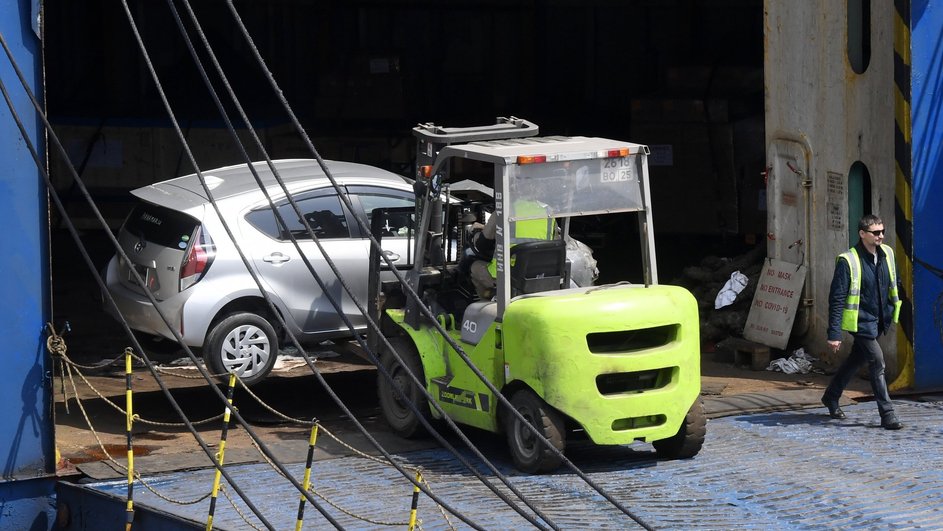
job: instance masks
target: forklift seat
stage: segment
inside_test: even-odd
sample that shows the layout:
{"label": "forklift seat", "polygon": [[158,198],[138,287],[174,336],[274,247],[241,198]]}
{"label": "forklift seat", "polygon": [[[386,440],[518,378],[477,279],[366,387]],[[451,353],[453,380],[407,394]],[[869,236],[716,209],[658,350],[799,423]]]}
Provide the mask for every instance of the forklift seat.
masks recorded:
{"label": "forklift seat", "polygon": [[560,289],[567,276],[566,271],[566,245],[564,240],[560,239],[523,242],[511,248],[510,253],[512,265],[511,270],[511,296],[554,290]]}

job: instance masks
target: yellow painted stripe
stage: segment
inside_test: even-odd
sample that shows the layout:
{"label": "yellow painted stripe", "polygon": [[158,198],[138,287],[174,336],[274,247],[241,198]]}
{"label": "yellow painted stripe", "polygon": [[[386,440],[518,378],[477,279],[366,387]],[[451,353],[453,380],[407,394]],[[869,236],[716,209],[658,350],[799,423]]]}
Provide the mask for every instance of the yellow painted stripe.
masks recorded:
{"label": "yellow painted stripe", "polygon": [[893,18],[894,30],[894,52],[903,59],[904,64],[911,65],[910,34],[910,30],[908,25],[895,10]]}
{"label": "yellow painted stripe", "polygon": [[[895,169],[896,176],[895,183],[895,191],[897,203],[899,204],[904,215],[907,220],[913,220],[913,211],[912,190],[909,184],[905,178],[902,170],[899,165],[899,162],[895,162]],[[909,250],[901,250],[902,253],[909,258]]]}
{"label": "yellow painted stripe", "polygon": [[911,113],[910,102],[901,92],[900,87],[895,84],[894,90],[895,104],[895,122],[898,129],[903,135],[905,142],[909,145],[911,142],[911,137],[912,129],[910,119]]}
{"label": "yellow painted stripe", "polygon": [[126,431],[129,432],[132,430],[133,417],[132,404],[132,391],[127,389],[126,394]]}
{"label": "yellow painted stripe", "polygon": [[890,391],[897,391],[912,388],[914,383],[915,366],[914,365],[914,351],[913,346],[908,340],[905,334],[898,332],[897,339],[898,378],[888,386]]}
{"label": "yellow painted stripe", "polygon": [[[896,338],[897,348],[898,376],[889,386],[890,390],[894,391],[913,387],[915,368],[914,348],[910,339],[913,335],[913,330],[909,330],[910,334],[898,329]],[[895,153],[895,201],[905,219],[912,224],[913,216],[912,188],[905,177],[912,169],[901,167],[901,158],[908,161],[910,153]],[[895,82],[894,95],[895,126],[902,136],[907,150],[911,150],[912,135],[910,94],[905,94]],[[904,18],[894,9],[893,24],[894,53],[899,59],[899,63],[909,68],[911,64],[911,39],[909,18]],[[898,274],[912,311],[913,301],[913,264],[910,249],[903,249],[899,237],[895,247],[898,258]]]}
{"label": "yellow painted stripe", "polygon": [[[915,380],[915,351],[911,340],[902,330],[898,329],[896,339],[897,349],[898,377],[889,384],[889,391],[895,391],[912,388]],[[912,261],[898,240],[896,247],[897,256],[904,258],[899,261],[898,273],[900,280],[909,298],[908,302],[913,308],[913,265]],[[898,184],[903,180],[899,177]],[[909,195],[897,197],[911,197]]]}
{"label": "yellow painted stripe", "polygon": [[[913,285],[913,268],[912,263],[909,258],[905,254],[898,241],[895,247],[895,251],[898,257],[904,257],[906,260],[898,260],[900,263],[897,271],[901,284],[906,288]],[[908,296],[912,298],[912,294],[908,291]]]}

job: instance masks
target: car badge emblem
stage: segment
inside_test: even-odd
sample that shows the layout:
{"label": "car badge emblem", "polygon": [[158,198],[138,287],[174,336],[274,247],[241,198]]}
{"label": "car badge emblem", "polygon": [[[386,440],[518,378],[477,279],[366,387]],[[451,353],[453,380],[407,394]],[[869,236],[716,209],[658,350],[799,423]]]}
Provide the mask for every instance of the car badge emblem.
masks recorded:
{"label": "car badge emblem", "polygon": [[146,246],[146,241],[142,239],[143,240],[139,240],[134,246],[133,249],[136,253],[140,253]]}

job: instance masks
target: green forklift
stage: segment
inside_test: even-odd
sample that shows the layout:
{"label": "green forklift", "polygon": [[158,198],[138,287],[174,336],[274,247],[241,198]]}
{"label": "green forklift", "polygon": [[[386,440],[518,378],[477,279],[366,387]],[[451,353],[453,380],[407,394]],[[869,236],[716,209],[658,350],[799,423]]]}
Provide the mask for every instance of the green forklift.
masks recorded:
{"label": "green forklift", "polygon": [[[382,414],[394,432],[408,438],[424,435],[427,424],[447,414],[455,423],[505,435],[516,468],[529,473],[552,471],[561,465],[568,440],[587,439],[598,445],[626,445],[638,441],[651,443],[661,458],[694,457],[702,446],[707,428],[700,393],[699,321],[696,300],[684,288],[658,284],[648,179],[648,146],[603,138],[539,136],[536,124],[512,116],[483,127],[448,128],[424,123],[412,130],[417,139],[416,208],[410,212],[411,264],[402,274],[409,289],[393,278],[376,250],[371,257],[369,308],[387,342],[371,332],[367,341],[393,379],[379,378],[378,391]],[[570,278],[573,261],[566,257],[572,221],[633,212],[637,218],[643,277],[640,283],[621,282],[603,285],[579,285]],[[481,196],[463,202],[457,186],[453,190],[453,170],[469,171],[480,181],[493,180],[494,245],[488,269],[494,273],[494,295],[488,299],[469,287],[468,268],[461,263],[472,220],[483,224]],[[387,209],[371,214],[374,233],[381,241],[387,217],[405,214]],[[548,228],[535,236],[534,224]],[[429,395],[440,407],[430,407]]]}

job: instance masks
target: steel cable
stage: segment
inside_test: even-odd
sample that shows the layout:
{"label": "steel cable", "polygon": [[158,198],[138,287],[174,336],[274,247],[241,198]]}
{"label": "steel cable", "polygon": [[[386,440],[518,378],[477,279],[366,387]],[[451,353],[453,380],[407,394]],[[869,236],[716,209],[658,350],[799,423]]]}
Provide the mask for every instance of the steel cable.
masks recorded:
{"label": "steel cable", "polygon": [[[68,167],[80,189],[88,202],[94,214],[102,226],[107,226],[103,218],[91,198],[81,179],[76,174],[52,128],[18,68],[16,67],[15,62],[4,41],[5,50],[13,63],[24,89],[29,96],[37,113],[43,121],[49,133],[51,139],[65,159]],[[152,304],[154,304],[158,314],[174,335],[177,342],[181,344],[206,380],[211,383],[211,378],[202,366],[197,363],[195,357],[189,347],[185,344],[177,331],[171,327],[166,317],[160,309],[156,307],[156,303],[150,290],[144,290]],[[73,225],[69,223],[70,233],[82,252],[83,257],[93,274],[109,304],[115,307],[114,303],[106,289],[83,245]],[[28,144],[39,169],[42,173],[48,187],[52,193],[58,209],[65,215],[65,211],[37,154],[26,136],[25,131],[17,116],[17,121],[25,140]],[[171,400],[172,404],[182,418],[186,421],[185,415],[169,394],[168,390],[154,370],[153,365],[145,354],[144,358],[149,368],[157,380],[163,391]],[[194,430],[188,426],[216,467],[220,469],[220,464],[214,458],[213,454]],[[307,492],[301,492],[336,527],[340,527],[319,505]],[[144,352],[131,331],[125,320],[121,318],[121,323],[137,349]],[[109,232],[112,244],[121,258],[128,261],[128,258],[112,234]],[[238,413],[233,412],[237,419],[255,439],[259,440],[258,436]],[[264,523],[267,527],[271,527],[262,515],[255,508],[250,501],[244,499],[247,504]],[[240,489],[232,481],[228,474],[223,469],[223,474],[240,496],[244,496]],[[132,275],[138,283],[143,285],[143,281],[137,273],[133,271]],[[270,451],[265,444],[260,441],[259,447],[270,454]],[[220,399],[226,399],[216,387],[212,386]],[[15,115],[15,109],[7,96],[8,105]],[[124,4],[126,13],[133,23],[127,4]],[[293,483],[297,483],[289,474],[288,479]],[[475,528],[480,528],[472,522],[467,522]],[[134,29],[138,39],[141,36]],[[279,462],[278,466],[283,466]]]}
{"label": "steel cable", "polygon": [[[126,14],[127,14],[139,46],[158,89],[158,93],[160,96],[179,136],[186,152],[206,193],[209,198],[212,205],[217,214],[222,220],[222,216],[199,168],[189,149],[176,121],[175,117],[151,62],[147,53],[146,48],[142,40],[128,8],[124,2]],[[260,281],[243,253],[236,242],[236,240],[227,224],[223,220],[223,226],[229,237],[233,242],[241,258],[249,273],[253,278],[267,302],[272,306],[272,303],[265,292]],[[335,395],[335,401],[351,418],[361,431],[376,448],[388,458],[394,467],[400,468],[393,460],[386,450],[380,446],[378,442],[373,438],[346,407]],[[289,331],[289,335],[292,339],[295,345],[315,374],[322,386],[330,390],[328,384],[314,367],[310,359],[304,352],[297,340]],[[470,525],[476,528],[478,527],[474,522],[457,512],[447,504],[429,491],[424,492],[438,503],[447,508],[457,516]],[[537,527],[543,527],[531,517],[517,508],[517,511]],[[257,437],[251,429],[247,429],[247,433],[258,441],[261,448],[267,448],[263,442]],[[492,486],[491,489],[504,499],[506,503],[511,503],[505,495]],[[276,310],[275,315],[283,326],[287,326],[282,317]],[[343,313],[335,301],[332,301],[339,315],[343,316]],[[401,468],[400,472],[411,481],[413,481],[411,475],[405,474]],[[320,285],[325,292],[329,292],[322,283]],[[447,445],[443,438],[439,441]],[[469,469],[474,471],[470,464],[468,464]],[[293,484],[297,482],[290,478]],[[285,225],[283,219],[281,224]],[[348,320],[347,325],[351,327]],[[272,457],[269,454],[265,457]],[[295,488],[300,488],[297,484]],[[462,459],[460,455],[458,459]],[[183,342],[178,339],[178,342]],[[310,233],[310,227],[308,229]]]}
{"label": "steel cable", "polygon": [[[308,360],[306,355],[305,357],[307,362],[311,365],[311,363],[309,359]],[[376,245],[376,241],[371,238],[373,244]],[[358,222],[363,223],[363,222],[358,216]],[[323,160],[322,162],[318,156],[319,163],[320,161],[322,165],[323,164]],[[328,171],[325,166],[324,171],[325,169],[325,173],[328,173]],[[416,296],[414,292],[410,294],[415,297]],[[498,393],[495,395],[500,397],[500,394]],[[313,146],[310,146],[312,150],[314,149]],[[192,357],[192,353],[188,352],[188,355],[189,353]],[[621,508],[617,503],[616,506]],[[459,346],[458,350],[461,350]],[[630,514],[629,514],[629,516],[634,516]],[[130,12],[129,14],[128,13],[130,19]],[[591,485],[592,485],[592,483],[588,483]],[[625,512],[624,508],[623,511],[624,512]],[[316,151],[315,154],[317,155]],[[344,198],[345,200],[347,199],[345,198]],[[188,349],[187,349],[188,351],[190,350]],[[611,498],[610,501],[612,501]],[[335,185],[336,187],[336,182]],[[426,311],[428,311],[427,309]],[[127,10],[127,7],[126,8]],[[287,103],[286,104],[287,106]],[[307,141],[307,138],[306,139]],[[309,229],[310,231],[310,228]],[[425,308],[424,309],[425,311]],[[302,351],[303,353],[303,350]],[[466,361],[467,363],[467,360]],[[150,365],[149,366],[150,368]],[[152,370],[153,372],[153,369]],[[607,498],[608,500],[608,497]]]}
{"label": "steel cable", "polygon": [[[431,324],[464,361],[469,368],[489,389],[500,403],[524,425],[546,447],[559,458],[589,486],[622,512],[645,529],[652,529],[650,525],[621,504],[609,493],[591,479],[551,443],[515,409],[486,376],[477,368],[464,350],[446,331],[439,323],[428,307],[423,304],[420,297],[386,256],[381,251],[380,256],[389,266],[407,293],[417,301],[420,312],[431,321]],[[233,17],[262,71],[289,117],[293,125],[333,186],[339,188],[329,169],[311,141],[264,61],[235,7],[232,0],[226,0],[227,5],[232,13]],[[358,216],[354,217],[375,248],[379,248],[379,243],[369,230],[365,221]],[[339,194],[342,201],[351,212],[355,211],[345,195]],[[418,381],[407,367],[406,371],[414,381]],[[402,362],[397,353],[398,361]]]}
{"label": "steel cable", "polygon": [[[161,84],[139,32],[125,0],[121,1],[138,45],[158,90],[160,96],[188,157],[196,172],[203,188],[230,239],[236,247],[241,259],[269,305],[274,308],[271,301],[267,296],[261,282],[236,242],[235,238],[220,212],[211,192],[187,143],[180,130],[171,106],[167,100]],[[367,438],[373,443],[376,448],[388,458],[393,466],[397,468],[405,477],[410,478],[392,458],[390,454],[382,447],[356,419],[353,414],[334,394],[321,374],[314,367],[312,362],[294,336],[289,332],[295,346],[305,359],[306,363],[311,367],[322,386],[326,388],[338,404]],[[274,460],[277,469],[284,476],[330,521],[337,527],[340,526],[326,512],[296,480],[288,474],[283,465],[277,460],[258,435],[248,425],[237,412],[233,412],[238,422],[245,427],[247,432],[263,451],[263,455],[270,460]],[[461,519],[476,529],[481,528],[467,517],[456,510],[430,492],[426,492],[430,497]],[[283,326],[288,327],[276,310],[276,315]],[[197,359],[186,348],[195,364]],[[223,115],[231,129],[232,127],[228,121],[228,116]],[[176,11],[171,2],[171,8],[176,16]],[[341,316],[342,314],[339,307],[335,306]],[[178,24],[182,24],[177,15]],[[213,97],[218,101],[213,91]],[[217,394],[222,395],[217,388]],[[284,220],[280,222],[284,225]]]}
{"label": "steel cable", "polygon": [[[26,132],[6,91],[5,85],[0,80],[0,88],[3,92],[8,105],[27,144],[40,172],[41,172],[59,211],[67,221],[67,226],[71,235],[80,249],[85,261],[99,285],[99,288],[105,293],[109,303],[114,305],[114,302],[107,293],[104,284],[86,251],[82,242],[58,196],[58,195],[42,165],[37,153],[32,145],[29,141]],[[164,392],[171,400],[172,404],[195,437],[199,441],[205,452],[213,461],[217,468],[221,468],[218,462],[213,459],[213,453],[208,450],[205,444],[196,432],[192,429],[192,425],[173,400],[157,373],[155,373],[155,367],[145,355],[144,361],[155,377]],[[105,226],[104,221],[91,199],[88,193],[80,179],[76,178],[76,181],[82,189],[85,197],[89,202],[100,223]],[[39,114],[43,114],[39,105],[28,88],[20,72],[19,72],[21,82],[31,99],[34,106]],[[121,323],[137,348],[143,352],[143,350],[139,344],[125,321],[121,318]],[[44,115],[42,118],[55,144],[59,147],[60,151],[64,152],[49,124]],[[260,513],[254,507],[249,500],[244,500],[257,516],[264,522],[267,527],[272,527]],[[231,479],[224,470],[223,474],[240,496],[244,497],[242,491],[233,483]],[[5,41],[3,41],[4,48],[7,50],[8,56],[10,56],[9,50],[6,45]],[[248,432],[253,431],[243,421]],[[306,495],[313,504],[317,506],[317,503],[310,499],[310,495]],[[120,247],[113,241],[113,242],[120,253]],[[167,325],[166,317],[161,316]],[[178,342],[181,342],[181,338],[178,337]],[[205,374],[203,377],[209,381]],[[70,169],[74,170],[70,164]],[[139,283],[141,278],[137,278]],[[188,350],[184,344],[185,350]],[[17,68],[15,64],[13,68]],[[9,58],[13,61],[12,57]]]}
{"label": "steel cable", "polygon": [[[60,199],[40,158],[19,116],[4,83],[0,78],[0,90],[25,143],[32,156],[56,206],[66,223],[66,227],[78,247],[82,257],[102,291],[107,303],[117,308],[113,299],[107,290],[73,223]],[[223,470],[214,453],[198,433],[168,389],[153,369],[153,365],[144,353],[148,367],[154,375],[162,391],[170,402],[172,407],[197,441],[201,448],[217,469],[222,470],[223,475],[259,519],[270,529],[274,529],[271,525],[233,481],[227,471]],[[68,157],[47,119],[21,71],[2,33],[0,33],[0,42],[9,60],[33,106],[46,127],[48,135],[66,161]],[[143,350],[131,330],[126,320],[122,316],[119,321],[134,345],[143,355]],[[90,199],[87,189],[78,177],[70,161],[66,162],[86,199]],[[91,202],[93,212],[103,226],[107,226],[97,207]],[[120,249],[116,240],[112,243]],[[138,275],[137,281],[143,282]],[[162,315],[166,323],[166,317]],[[212,386],[218,392],[219,390]]]}
{"label": "steel cable", "polygon": [[[276,180],[281,186],[299,218],[304,224],[309,234],[319,248],[327,263],[332,269],[340,284],[350,296],[372,326],[378,331],[378,328],[356,297],[338,269],[321,245],[319,239],[310,226],[297,205],[292,198],[280,176],[277,169],[267,153],[251,125],[223,70],[220,66],[213,51],[204,34],[197,18],[191,9],[188,2],[184,2],[188,9],[189,14],[198,34],[201,38],[210,58],[214,65],[228,93],[252,137],[256,141],[256,146],[263,154]],[[177,12],[172,3],[168,1],[169,6],[177,22],[178,26],[208,89],[217,105],[230,132],[249,166],[249,169],[263,193],[273,207],[273,211],[279,223],[285,226],[284,221],[274,205],[259,176],[234,130],[233,126],[207,76],[204,68],[191,44]],[[474,447],[473,443],[465,437],[457,426],[452,424],[453,429],[476,454],[492,472],[532,510],[553,527],[556,528],[551,521],[541,511],[531,504],[489,460]],[[353,332],[354,328],[345,315],[334,295],[329,291],[302,251],[295,237],[290,231],[286,232],[310,272],[320,287],[325,296],[334,307],[338,314],[345,322],[349,329]],[[506,496],[492,486],[444,439],[439,439],[440,443],[452,452],[474,474],[487,485],[507,503],[508,503],[524,517],[530,519],[503,496]],[[292,337],[296,347],[301,353],[305,352],[297,343],[296,339]],[[371,356],[375,355],[365,344],[361,344],[365,351],[370,352]],[[384,339],[388,349],[393,350],[391,345]],[[339,400],[331,391],[332,399]],[[338,194],[343,195],[343,190],[337,189]],[[273,314],[277,314],[276,309],[272,306]],[[375,364],[380,367],[378,360],[374,359]],[[434,427],[430,427],[430,432],[435,432]],[[530,520],[533,524],[538,525],[536,521]],[[428,398],[432,399],[432,396],[426,393]],[[440,411],[446,419],[444,411]],[[385,371],[381,367],[381,373]],[[289,335],[294,335],[289,331]],[[312,370],[317,370],[312,366]],[[328,385],[325,381],[323,385]]]}

